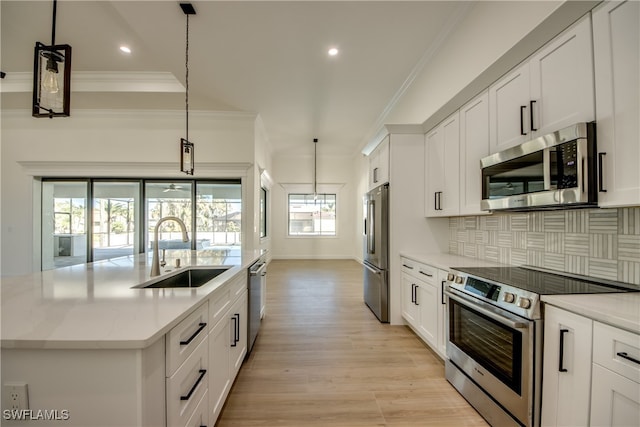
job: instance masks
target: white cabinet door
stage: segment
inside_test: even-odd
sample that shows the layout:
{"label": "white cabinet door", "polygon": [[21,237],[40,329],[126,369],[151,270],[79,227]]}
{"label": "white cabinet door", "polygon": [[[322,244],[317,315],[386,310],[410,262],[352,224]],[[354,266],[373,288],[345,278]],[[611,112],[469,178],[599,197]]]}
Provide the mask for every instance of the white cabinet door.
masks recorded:
{"label": "white cabinet door", "polygon": [[415,303],[416,295],[416,280],[410,276],[402,272],[401,284],[402,282],[402,314],[404,319],[412,326],[416,328],[418,327],[419,320],[419,314],[418,307]]}
{"label": "white cabinet door", "polygon": [[247,352],[247,320],[248,322],[247,309],[248,294],[246,289],[231,308],[229,315],[231,321],[229,330],[231,339],[230,356],[230,370],[232,383],[243,362]]}
{"label": "white cabinet door", "polygon": [[529,104],[529,130],[539,137],[579,122],[590,122],[595,120],[593,56],[590,14],[546,45],[530,59],[531,87],[531,96]]}
{"label": "white cabinet door", "polygon": [[640,384],[601,366],[597,364],[593,364],[593,374],[592,381],[593,387],[591,399],[591,426],[616,426],[623,427],[640,425]]}
{"label": "white cabinet door", "polygon": [[459,136],[460,132],[459,125],[459,113],[457,112],[446,119],[433,130],[425,135],[425,164],[427,168],[426,177],[425,214],[429,217],[437,217],[459,215]]}
{"label": "white cabinet door", "polygon": [[597,103],[597,142],[601,165],[600,170],[602,184],[599,194],[599,206],[604,207],[629,206],[640,204],[640,127],[640,3],[636,1],[616,2],[605,2],[593,11],[593,25],[595,72],[595,87]]}
{"label": "white cabinet door", "polygon": [[587,426],[589,421],[590,387],[591,383],[592,320],[551,306],[546,306],[544,326],[544,338],[542,402],[542,408],[541,421],[543,426]]}
{"label": "white cabinet door", "polygon": [[480,202],[482,198],[482,178],[480,160],[489,155],[489,113],[488,90],[484,92],[465,105],[460,110],[460,165],[459,169],[460,177],[460,215],[475,215],[488,212],[480,210]]}
{"label": "white cabinet door", "polygon": [[390,150],[390,137],[388,134],[377,147],[372,152],[369,157],[369,189],[373,189],[385,183],[389,182],[389,172]]}
{"label": "white cabinet door", "polygon": [[443,359],[446,358],[446,344],[447,338],[448,316],[448,308],[445,296],[444,295],[444,288],[448,272],[443,270],[438,270],[438,283],[437,288],[439,294],[437,304],[438,330],[437,351]]}
{"label": "white cabinet door", "polygon": [[209,386],[209,402],[210,418],[212,425],[220,413],[232,383],[230,372],[230,344],[231,344],[229,331],[231,321],[226,315],[216,325],[209,334],[209,355],[210,359]]}
{"label": "white cabinet door", "polygon": [[420,312],[420,322],[418,326],[419,331],[428,344],[435,350],[438,345],[438,300],[439,294],[436,286],[426,282],[419,282],[417,293],[416,304]]}
{"label": "white cabinet door", "polygon": [[490,153],[495,153],[523,142],[531,138],[529,131],[529,117],[528,110],[530,102],[530,80],[529,63],[525,62],[493,84],[489,88],[490,121],[489,125],[490,133]]}

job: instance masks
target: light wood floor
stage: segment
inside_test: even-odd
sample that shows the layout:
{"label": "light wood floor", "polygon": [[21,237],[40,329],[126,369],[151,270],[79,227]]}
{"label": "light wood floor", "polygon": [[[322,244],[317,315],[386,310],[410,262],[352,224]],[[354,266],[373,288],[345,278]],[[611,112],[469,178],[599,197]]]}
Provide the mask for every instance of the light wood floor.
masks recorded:
{"label": "light wood floor", "polygon": [[449,384],[444,377],[444,366],[441,360],[416,337],[408,327],[382,325],[363,303],[362,266],[354,261],[343,260],[303,261],[287,261],[275,260],[269,264],[267,279],[267,312],[252,353],[241,369],[216,426],[487,426],[485,422]]}

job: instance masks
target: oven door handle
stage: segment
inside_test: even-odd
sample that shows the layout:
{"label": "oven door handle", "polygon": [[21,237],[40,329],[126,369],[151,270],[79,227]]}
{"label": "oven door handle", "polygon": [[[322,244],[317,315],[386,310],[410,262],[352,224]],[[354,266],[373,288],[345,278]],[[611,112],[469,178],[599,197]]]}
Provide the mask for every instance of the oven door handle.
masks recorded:
{"label": "oven door handle", "polygon": [[529,324],[525,322],[509,318],[502,314],[488,308],[483,307],[476,303],[454,294],[447,290],[443,291],[449,298],[462,304],[469,308],[482,314],[500,323],[513,329],[529,329]]}

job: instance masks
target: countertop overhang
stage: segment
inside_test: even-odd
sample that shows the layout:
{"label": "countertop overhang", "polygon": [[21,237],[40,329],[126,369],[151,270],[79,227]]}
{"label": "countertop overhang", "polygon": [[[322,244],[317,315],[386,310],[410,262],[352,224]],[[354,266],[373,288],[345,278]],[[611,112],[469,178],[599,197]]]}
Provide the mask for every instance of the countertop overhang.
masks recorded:
{"label": "countertop overhang", "polygon": [[[147,289],[133,287],[150,281],[151,254],[141,254],[72,266],[15,277],[3,278],[1,282],[1,348],[60,349],[141,349],[149,346],[185,318],[190,311],[206,301],[209,295],[237,274],[251,265],[264,253],[260,250],[231,252],[224,250],[168,250],[166,254],[167,265],[162,272],[162,277],[193,267],[230,266],[228,270],[199,288],[163,288]],[[178,257],[181,261],[181,267],[177,269],[171,267]]]}

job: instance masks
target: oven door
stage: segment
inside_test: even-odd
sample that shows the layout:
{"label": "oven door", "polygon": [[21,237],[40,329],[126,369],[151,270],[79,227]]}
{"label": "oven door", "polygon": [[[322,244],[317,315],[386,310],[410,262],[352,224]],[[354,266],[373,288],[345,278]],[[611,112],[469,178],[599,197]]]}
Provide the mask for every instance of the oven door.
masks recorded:
{"label": "oven door", "polygon": [[446,352],[451,362],[485,391],[490,397],[496,401],[524,425],[531,425],[533,415],[534,353],[535,323],[452,289],[446,292],[449,299],[449,325]]}

